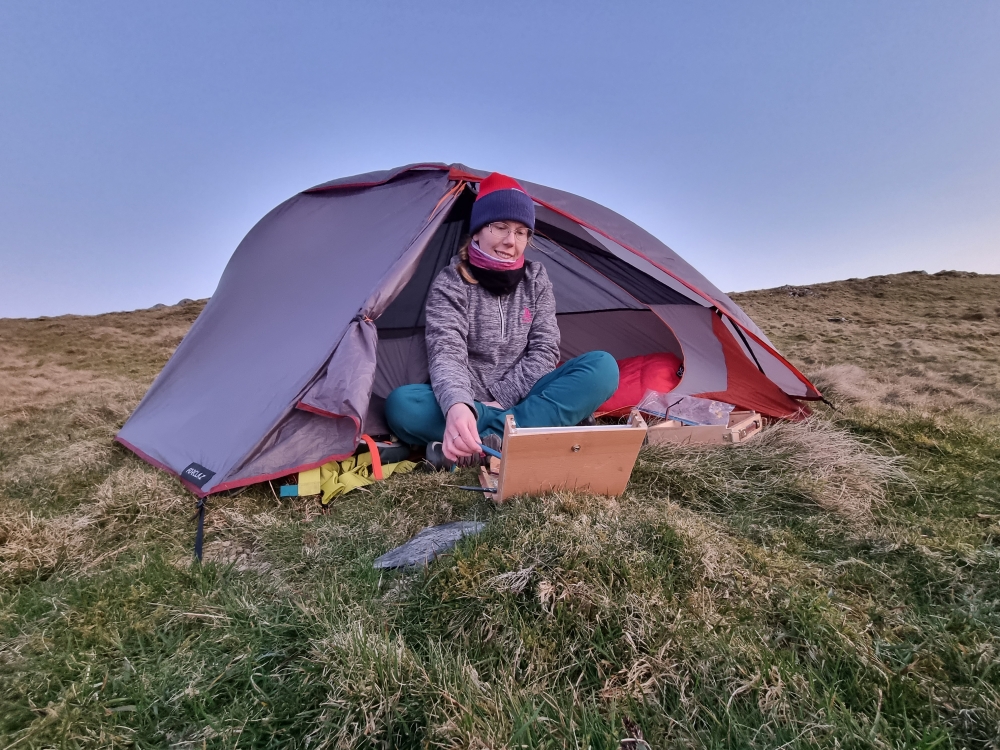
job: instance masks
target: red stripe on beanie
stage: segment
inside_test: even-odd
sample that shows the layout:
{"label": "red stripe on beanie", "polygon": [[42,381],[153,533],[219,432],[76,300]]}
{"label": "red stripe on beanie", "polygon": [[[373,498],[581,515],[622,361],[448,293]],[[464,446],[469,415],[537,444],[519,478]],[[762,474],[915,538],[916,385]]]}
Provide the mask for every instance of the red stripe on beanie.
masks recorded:
{"label": "red stripe on beanie", "polygon": [[474,234],[485,225],[495,221],[518,221],[533,230],[535,223],[535,212],[533,200],[513,178],[497,173],[492,173],[481,182],[478,196],[473,204],[470,219],[470,232]]}
{"label": "red stripe on beanie", "polygon": [[495,191],[511,189],[526,193],[526,192],[514,178],[498,173],[494,172],[481,181],[477,200]]}

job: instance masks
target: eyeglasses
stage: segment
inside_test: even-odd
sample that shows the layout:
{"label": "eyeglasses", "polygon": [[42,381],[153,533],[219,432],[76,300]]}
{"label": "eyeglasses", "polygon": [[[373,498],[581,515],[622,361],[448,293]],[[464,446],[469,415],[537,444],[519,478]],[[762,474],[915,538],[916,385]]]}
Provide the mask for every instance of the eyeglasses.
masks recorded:
{"label": "eyeglasses", "polygon": [[532,230],[522,227],[523,228],[514,229],[508,224],[501,222],[494,222],[487,225],[494,236],[504,240],[513,232],[517,244],[523,245],[527,243],[532,235]]}

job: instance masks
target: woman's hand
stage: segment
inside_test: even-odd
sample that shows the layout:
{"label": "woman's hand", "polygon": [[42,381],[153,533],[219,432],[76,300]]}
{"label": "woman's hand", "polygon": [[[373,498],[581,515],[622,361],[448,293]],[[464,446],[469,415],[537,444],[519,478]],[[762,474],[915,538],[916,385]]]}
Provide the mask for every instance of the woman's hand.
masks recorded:
{"label": "woman's hand", "polygon": [[442,446],[445,457],[452,461],[456,461],[460,457],[481,454],[481,441],[478,434],[477,425],[477,417],[465,403],[459,403],[452,406],[449,410],[446,417],[446,424]]}

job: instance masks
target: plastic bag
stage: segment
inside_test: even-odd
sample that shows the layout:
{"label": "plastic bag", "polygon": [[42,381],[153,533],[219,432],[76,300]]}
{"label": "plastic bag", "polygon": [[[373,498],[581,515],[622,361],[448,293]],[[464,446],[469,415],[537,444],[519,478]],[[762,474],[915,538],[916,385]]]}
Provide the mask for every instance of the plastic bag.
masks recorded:
{"label": "plastic bag", "polygon": [[672,419],[688,425],[728,425],[729,415],[735,408],[732,404],[689,396],[673,396],[669,393],[662,393],[654,391],[648,391],[637,406],[639,410],[657,417]]}
{"label": "plastic bag", "polygon": [[727,425],[729,421],[729,416],[735,407],[731,404],[689,396],[683,396],[670,405],[667,415],[669,419],[675,420],[690,425]]}
{"label": "plastic bag", "polygon": [[642,398],[636,406],[638,410],[649,415],[661,418],[665,418],[669,409],[670,404],[682,397],[676,397],[671,398],[669,393],[665,393],[653,390],[647,390]]}

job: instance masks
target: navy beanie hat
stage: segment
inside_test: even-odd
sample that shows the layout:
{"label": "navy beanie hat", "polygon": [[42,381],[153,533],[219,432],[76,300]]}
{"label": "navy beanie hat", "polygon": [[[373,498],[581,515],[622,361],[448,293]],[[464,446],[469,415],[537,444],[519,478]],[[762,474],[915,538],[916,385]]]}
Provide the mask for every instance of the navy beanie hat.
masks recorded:
{"label": "navy beanie hat", "polygon": [[535,221],[534,203],[516,180],[498,173],[492,173],[481,182],[479,192],[472,209],[470,223],[470,233],[474,234],[487,224],[497,221],[519,221],[534,231]]}

